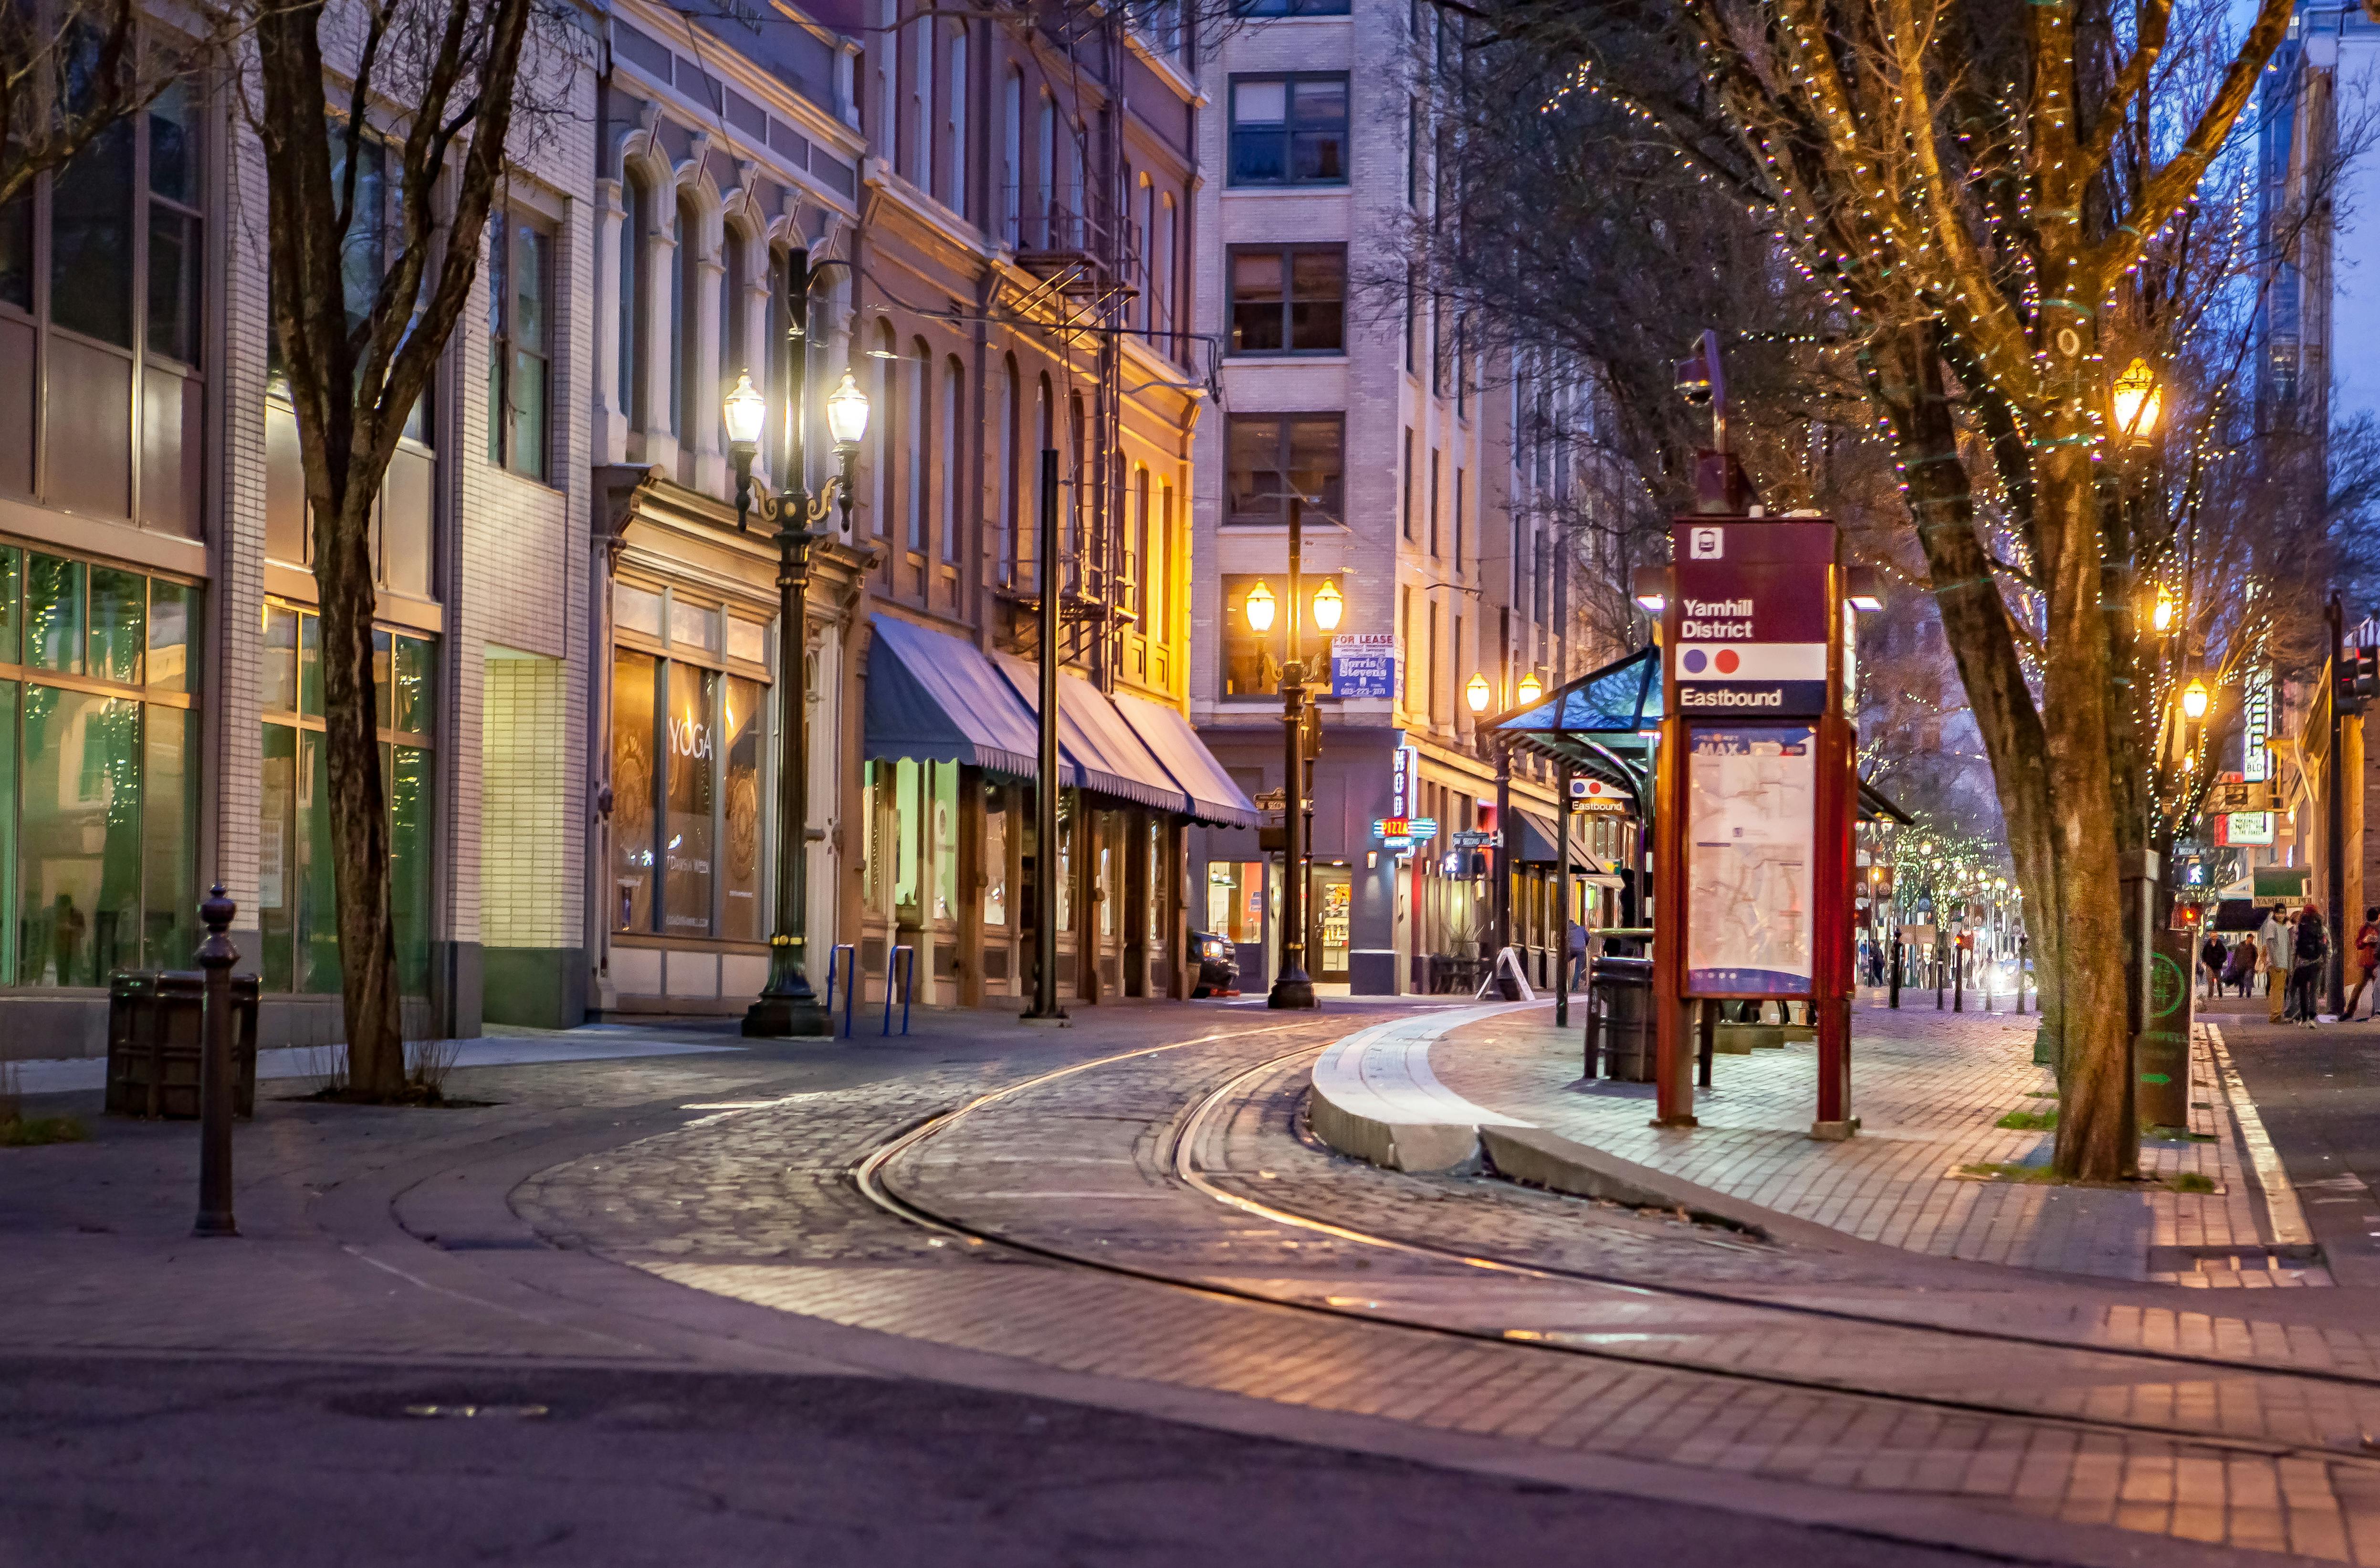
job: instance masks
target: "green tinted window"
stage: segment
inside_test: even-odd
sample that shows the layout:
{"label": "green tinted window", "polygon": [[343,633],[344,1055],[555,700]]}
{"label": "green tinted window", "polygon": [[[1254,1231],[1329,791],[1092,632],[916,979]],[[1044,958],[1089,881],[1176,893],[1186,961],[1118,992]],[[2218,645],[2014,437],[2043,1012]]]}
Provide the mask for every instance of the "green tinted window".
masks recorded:
{"label": "green tinted window", "polygon": [[298,614],[273,605],[265,610],[264,650],[260,682],[262,709],[269,712],[295,712],[298,705]]}
{"label": "green tinted window", "polygon": [[384,730],[392,726],[393,700],[391,686],[393,634],[386,630],[376,628],[371,633],[371,661],[376,727]]}
{"label": "green tinted window", "polygon": [[194,967],[199,939],[193,846],[198,812],[198,714],[195,711],[152,704],[146,709],[142,796],[144,965],[153,968]]}
{"label": "green tinted window", "polygon": [[79,675],[83,667],[83,604],[85,568],[81,563],[33,553],[30,557],[26,587],[26,634],[30,643],[28,661],[38,668]]}
{"label": "green tinted window", "polygon": [[95,678],[132,685],[141,684],[146,636],[146,579],[141,576],[114,568],[102,566],[90,568],[88,673]]}
{"label": "green tinted window", "polygon": [[0,548],[0,662],[16,663],[21,661],[20,594],[22,573],[22,552],[14,547]]}
{"label": "green tinted window", "polygon": [[395,705],[392,727],[400,732],[428,735],[434,732],[434,700],[432,645],[424,639],[399,636],[395,643]]}
{"label": "green tinted window", "polygon": [[[298,886],[296,881],[297,730],[289,725],[267,723],[263,727],[257,904],[261,932],[260,971],[265,990],[286,992],[294,988],[294,940]],[[293,654],[295,631],[293,615],[291,628]]]}
{"label": "green tinted window", "polygon": [[298,667],[299,711],[307,716],[321,717],[323,711],[321,682],[319,621],[317,616],[308,614],[299,616]]}
{"label": "green tinted window", "polygon": [[391,801],[391,904],[399,988],[406,995],[428,994],[431,891],[431,754],[423,748],[397,746],[383,749],[383,765]]}
{"label": "green tinted window", "polygon": [[193,655],[200,590],[189,586],[153,578],[150,584],[146,673],[147,685],[152,691],[188,692],[196,687],[196,669]]}
{"label": "green tinted window", "polygon": [[22,875],[18,983],[62,986],[97,986],[116,969],[140,966],[141,707],[137,701],[35,686],[25,692],[20,826]]}

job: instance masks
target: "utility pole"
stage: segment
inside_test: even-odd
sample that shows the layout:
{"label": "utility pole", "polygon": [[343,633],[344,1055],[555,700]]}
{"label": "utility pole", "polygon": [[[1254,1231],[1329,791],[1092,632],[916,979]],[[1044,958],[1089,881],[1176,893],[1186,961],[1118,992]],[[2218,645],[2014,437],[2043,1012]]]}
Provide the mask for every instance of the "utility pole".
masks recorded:
{"label": "utility pole", "polygon": [[1059,1003],[1055,960],[1058,866],[1060,763],[1058,731],[1060,590],[1059,585],[1059,451],[1046,447],[1040,454],[1038,538],[1038,583],[1039,698],[1034,886],[1036,968],[1033,1003],[1024,1019],[1064,1024],[1069,1015]]}
{"label": "utility pole", "polygon": [[1281,967],[1268,996],[1269,1009],[1311,1009],[1317,1005],[1313,985],[1304,962],[1306,931],[1304,672],[1301,662],[1302,573],[1302,497],[1293,492],[1288,502],[1287,652],[1281,679],[1285,761],[1283,803],[1284,864]]}
{"label": "utility pole", "polygon": [[2331,670],[2325,801],[2325,923],[2330,949],[2325,961],[2327,1012],[2334,1017],[2343,1016],[2345,1002],[2344,972],[2345,870],[2342,681],[2345,650],[2343,598],[2335,589],[2325,611],[2330,636]]}

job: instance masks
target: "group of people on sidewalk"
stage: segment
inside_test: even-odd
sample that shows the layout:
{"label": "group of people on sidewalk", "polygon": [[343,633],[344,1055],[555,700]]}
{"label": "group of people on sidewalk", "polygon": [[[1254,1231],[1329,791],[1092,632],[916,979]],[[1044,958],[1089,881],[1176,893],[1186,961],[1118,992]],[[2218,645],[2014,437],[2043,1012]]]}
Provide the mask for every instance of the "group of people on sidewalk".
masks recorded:
{"label": "group of people on sidewalk", "polygon": [[[2309,905],[2290,918],[2278,906],[2269,910],[2260,930],[2228,946],[2219,934],[2210,932],[2199,956],[2210,994],[2219,996],[2229,991],[2245,997],[2260,986],[2269,999],[2272,1019],[2313,1027],[2318,1019],[2320,984],[2330,940],[2320,914]],[[2354,986],[2339,1018],[2350,1022],[2380,967],[2380,906],[2368,907],[2354,938],[2348,978]],[[2380,1015],[2380,990],[2374,990],[2373,1012],[2366,1018]]]}

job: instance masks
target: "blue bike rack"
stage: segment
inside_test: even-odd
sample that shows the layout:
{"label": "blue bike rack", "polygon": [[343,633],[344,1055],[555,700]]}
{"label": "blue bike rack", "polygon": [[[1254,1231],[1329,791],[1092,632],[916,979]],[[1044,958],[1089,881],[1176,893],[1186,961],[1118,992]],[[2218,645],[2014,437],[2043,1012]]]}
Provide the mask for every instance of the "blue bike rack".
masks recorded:
{"label": "blue bike rack", "polygon": [[[908,944],[895,944],[887,954],[887,985],[881,1035],[891,1035],[892,1010],[896,970],[901,971],[906,982],[902,994],[902,1035],[905,1037],[909,1031],[910,1004],[914,992],[915,947]],[[905,955],[908,961],[905,967],[900,962]]]}
{"label": "blue bike rack", "polygon": [[844,1027],[843,1032],[844,1038],[851,1038],[853,1001],[856,991],[856,950],[855,944],[835,944],[831,948],[824,1008],[831,1020],[834,1010],[837,966],[844,961],[843,955],[849,954],[847,976],[844,986]]}

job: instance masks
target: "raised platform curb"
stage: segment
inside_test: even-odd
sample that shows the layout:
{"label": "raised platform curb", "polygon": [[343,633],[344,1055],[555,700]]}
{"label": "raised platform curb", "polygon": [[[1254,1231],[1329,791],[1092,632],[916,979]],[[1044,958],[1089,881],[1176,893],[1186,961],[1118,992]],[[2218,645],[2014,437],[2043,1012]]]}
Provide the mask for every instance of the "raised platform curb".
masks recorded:
{"label": "raised platform curb", "polygon": [[1310,1121],[1318,1136],[1334,1149],[1384,1168],[1415,1172],[1442,1172],[1476,1167],[1482,1126],[1528,1129],[1530,1125],[1464,1100],[1441,1084],[1427,1064],[1428,1047],[1451,1030],[1528,1003],[1482,1006],[1402,1019],[1361,1029],[1326,1050],[1311,1070]]}

